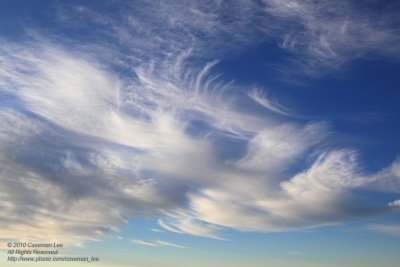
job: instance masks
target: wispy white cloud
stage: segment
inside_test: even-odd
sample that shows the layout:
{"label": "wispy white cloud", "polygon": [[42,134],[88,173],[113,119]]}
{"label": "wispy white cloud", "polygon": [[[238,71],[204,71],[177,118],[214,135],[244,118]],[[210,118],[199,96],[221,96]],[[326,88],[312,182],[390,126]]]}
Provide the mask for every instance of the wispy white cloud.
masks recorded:
{"label": "wispy white cloud", "polygon": [[319,73],[323,69],[336,69],[353,60],[368,55],[375,54],[394,57],[398,57],[400,46],[398,37],[399,31],[395,25],[399,22],[390,3],[384,4],[380,11],[376,9],[373,2],[365,3],[350,1],[338,1],[334,3],[330,1],[295,1],[289,0],[285,1],[265,0],[265,14],[273,15],[282,26],[275,29],[282,39],[280,46],[294,53],[299,58],[295,59],[299,72],[314,75]]}
{"label": "wispy white cloud", "polygon": [[154,247],[165,247],[182,248],[189,248],[185,246],[184,246],[169,242],[159,240],[153,241],[147,241],[134,239],[130,241],[135,244],[140,245]]}
{"label": "wispy white cloud", "polygon": [[206,223],[197,219],[196,217],[189,217],[185,212],[178,214],[169,214],[169,217],[166,222],[160,218],[158,222],[160,226],[167,230],[175,233],[206,237],[214,239],[223,240],[227,240],[219,236],[218,231],[222,229],[214,225]]}
{"label": "wispy white cloud", "polygon": [[162,230],[157,228],[154,228],[150,230],[153,232],[160,232],[158,233],[166,232]]}
{"label": "wispy white cloud", "polygon": [[390,202],[388,205],[392,207],[400,207],[400,200],[397,200]]}
{"label": "wispy white cloud", "polygon": [[370,231],[382,233],[391,235],[400,236],[400,226],[398,225],[379,224],[373,224],[366,227],[366,229]]}
{"label": "wispy white cloud", "polygon": [[398,157],[392,164],[378,172],[378,173],[374,175],[374,180],[372,184],[372,185],[375,190],[379,190],[387,192],[392,192],[399,193],[400,191],[400,160]]}
{"label": "wispy white cloud", "polygon": [[[235,51],[240,52],[247,48],[266,42],[278,43],[279,47],[290,53],[291,57],[283,64],[278,64],[277,68],[287,77],[301,77],[305,75],[314,75],[340,69],[349,62],[361,58],[375,56],[384,56],[398,59],[400,48],[397,8],[388,2],[375,9],[374,1],[365,3],[343,0],[333,2],[326,0],[321,1],[275,0],[266,0],[262,1],[232,1],[228,4],[223,1],[209,1],[205,2],[187,1],[183,4],[169,1],[152,3],[138,0],[134,5],[124,2],[119,2],[119,7],[114,6],[117,16],[96,8],[83,6],[75,7],[66,6],[60,9],[59,19],[74,29],[85,29],[81,21],[89,21],[99,26],[99,30],[86,29],[93,39],[106,38],[115,49],[122,46],[131,53],[123,60],[136,64],[152,60],[155,56],[159,58],[177,54],[189,48],[192,49],[194,55],[205,58],[225,58]],[[106,51],[102,54],[110,56]]]}
{"label": "wispy white cloud", "polygon": [[285,107],[281,105],[276,101],[272,101],[266,97],[262,90],[257,88],[255,88],[250,91],[249,90],[248,96],[255,102],[259,104],[268,110],[281,115],[291,117],[296,117],[296,115],[291,111]]}
{"label": "wispy white cloud", "polygon": [[[30,238],[43,238],[43,229],[52,237],[67,235],[79,240],[95,239],[135,216],[160,216],[159,224],[166,230],[178,233],[222,239],[218,232],[225,228],[249,231],[279,231],[337,223],[357,212],[369,214],[368,204],[352,203],[352,190],[381,180],[396,170],[395,164],[375,175],[365,175],[359,167],[355,152],[348,150],[336,150],[325,152],[316,150],[329,131],[324,123],[311,123],[303,125],[286,120],[279,120],[262,113],[239,110],[241,100],[235,92],[229,92],[225,84],[207,75],[214,62],[197,71],[188,70],[179,58],[172,70],[161,61],[157,69],[146,64],[136,68],[137,80],[129,82],[90,58],[78,58],[59,48],[42,46],[38,51],[24,50],[24,58],[13,54],[5,45],[2,50],[3,78],[4,92],[13,96],[24,109],[10,107],[1,109],[2,122],[0,136],[2,174],[1,172],[3,217],[2,234],[11,238],[24,238],[30,232]],[[306,153],[311,151],[318,156],[311,165],[291,174],[287,170],[303,161]],[[218,146],[218,142],[238,142],[245,149],[225,152],[230,147]],[[22,197],[13,193],[17,188],[26,192]],[[31,66],[29,73],[18,71],[25,66]],[[28,225],[21,221],[21,216],[33,223]]]}
{"label": "wispy white cloud", "polygon": [[[158,4],[138,2],[134,13],[126,12],[132,9],[125,2],[119,16],[104,14],[94,8],[82,6],[77,9],[80,18],[60,11],[59,19],[78,22],[65,27],[78,27],[83,18],[103,27],[96,28],[91,45],[81,46],[82,40],[70,40],[71,49],[61,42],[72,37],[58,36],[52,42],[32,33],[29,44],[0,40],[0,101],[5,101],[0,110],[0,227],[0,236],[13,239],[65,240],[66,244],[98,239],[110,231],[119,231],[115,226],[137,217],[156,218],[163,229],[176,233],[222,239],[220,232],[227,228],[246,231],[282,231],[338,223],[356,214],[367,216],[379,210],[389,212],[397,205],[395,200],[390,207],[371,207],[369,202],[355,201],[352,192],[358,188],[370,187],[384,191],[399,191],[399,161],[375,174],[366,173],[361,167],[354,150],[330,148],[326,138],[331,131],[325,122],[295,123],[296,112],[268,99],[260,90],[248,89],[226,80],[212,68],[219,62],[207,57],[225,56],[222,50],[232,51],[240,47],[253,44],[276,33],[280,37],[285,36],[281,47],[292,51],[300,62],[313,69],[326,60],[336,66],[350,59],[355,48],[366,54],[365,48],[347,41],[358,28],[363,18],[348,18],[355,25],[343,27],[343,38],[336,41],[337,32],[327,32],[328,24],[341,21],[340,6],[328,6],[334,15],[325,23],[314,8],[315,2],[266,1],[259,10],[259,4],[241,1],[229,6],[223,2],[181,4],[164,1]],[[373,50],[380,52],[378,45],[394,37],[394,32],[387,31],[380,39],[367,42]],[[281,21],[302,26],[298,34],[292,35],[279,27]],[[389,24],[374,26],[367,23],[360,39],[379,29],[391,29]],[[181,246],[167,242],[134,240],[134,243],[151,246]],[[250,27],[255,20],[259,26],[275,20],[269,27]],[[272,112],[260,112],[255,106],[262,106]],[[389,51],[396,51],[397,42]],[[298,53],[305,47],[305,54]]]}

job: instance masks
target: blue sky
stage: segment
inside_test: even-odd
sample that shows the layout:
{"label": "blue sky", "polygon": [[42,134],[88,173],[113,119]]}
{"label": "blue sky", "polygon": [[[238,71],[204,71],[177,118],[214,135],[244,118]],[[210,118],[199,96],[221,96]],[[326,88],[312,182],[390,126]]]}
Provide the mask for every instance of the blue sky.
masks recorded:
{"label": "blue sky", "polygon": [[0,2],[0,240],[3,244],[11,240],[56,241],[66,243],[68,254],[102,255],[100,266],[328,266],[395,266],[400,259],[396,249],[400,244],[400,159],[400,109],[399,104],[400,37],[399,4],[395,1],[297,1],[293,0],[235,1],[21,1]]}

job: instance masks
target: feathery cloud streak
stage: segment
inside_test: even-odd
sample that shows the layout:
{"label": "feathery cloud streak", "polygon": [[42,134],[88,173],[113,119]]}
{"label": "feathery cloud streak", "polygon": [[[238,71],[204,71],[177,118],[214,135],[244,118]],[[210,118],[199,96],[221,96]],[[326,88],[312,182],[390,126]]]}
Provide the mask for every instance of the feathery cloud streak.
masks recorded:
{"label": "feathery cloud streak", "polygon": [[184,246],[183,246],[173,243],[159,240],[155,241],[134,240],[133,240],[130,241],[133,243],[139,245],[154,247],[165,247],[182,248],[188,248]]}
{"label": "feathery cloud streak", "polygon": [[[399,7],[389,0],[384,4],[373,1],[364,1],[358,2],[343,0],[333,2],[326,0],[317,1],[277,0],[257,1],[208,1],[204,2],[192,1],[179,2],[173,1],[163,1],[159,4],[146,1],[137,1],[133,4],[122,2],[115,6],[108,2],[95,8],[82,5],[64,8],[59,11],[59,18],[62,22],[85,31],[94,39],[107,37],[116,48],[122,46],[134,53],[140,53],[141,57],[129,57],[134,63],[152,60],[152,56],[163,57],[179,53],[189,48],[193,49],[193,53],[199,56],[209,58],[220,58],[229,57],[233,51],[240,52],[262,43],[275,43],[292,55],[282,64],[278,63],[277,68],[286,76],[318,75],[332,69],[337,70],[342,66],[356,59],[374,56],[385,56],[398,59],[400,46],[397,11]],[[94,33],[91,28],[84,28],[88,21],[100,27]],[[105,12],[111,5],[117,13],[111,15]]]}

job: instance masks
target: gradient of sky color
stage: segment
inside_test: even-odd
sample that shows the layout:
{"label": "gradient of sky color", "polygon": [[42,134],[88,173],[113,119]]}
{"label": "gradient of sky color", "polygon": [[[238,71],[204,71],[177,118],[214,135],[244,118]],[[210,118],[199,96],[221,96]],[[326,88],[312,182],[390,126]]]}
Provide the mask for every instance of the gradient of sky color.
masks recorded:
{"label": "gradient of sky color", "polygon": [[[2,0],[0,5],[0,261],[2,266],[31,266],[36,264],[10,263],[6,261],[6,243],[11,241],[64,242],[67,247],[63,253],[102,257],[97,266],[177,267],[224,266],[275,266],[280,267],[303,266],[338,267],[376,266],[395,267],[400,260],[397,249],[400,245],[400,90],[400,22],[398,1],[362,0],[316,1],[276,0],[250,1],[46,1]],[[88,264],[72,263],[58,266],[83,266]]]}

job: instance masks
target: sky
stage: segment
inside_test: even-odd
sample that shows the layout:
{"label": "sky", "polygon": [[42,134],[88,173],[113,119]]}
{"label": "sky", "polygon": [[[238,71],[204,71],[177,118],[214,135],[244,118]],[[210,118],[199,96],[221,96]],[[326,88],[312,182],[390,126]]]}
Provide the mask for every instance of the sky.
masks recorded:
{"label": "sky", "polygon": [[[304,0],[204,1],[34,0],[0,0],[0,261],[2,266],[27,266],[38,265],[7,262],[7,242],[60,242],[65,244],[64,254],[101,256],[96,266],[173,267],[234,266],[318,267],[397,266],[400,257],[397,249],[400,245],[400,75],[400,3],[396,1]],[[74,263],[59,266],[82,266],[88,264]]]}

